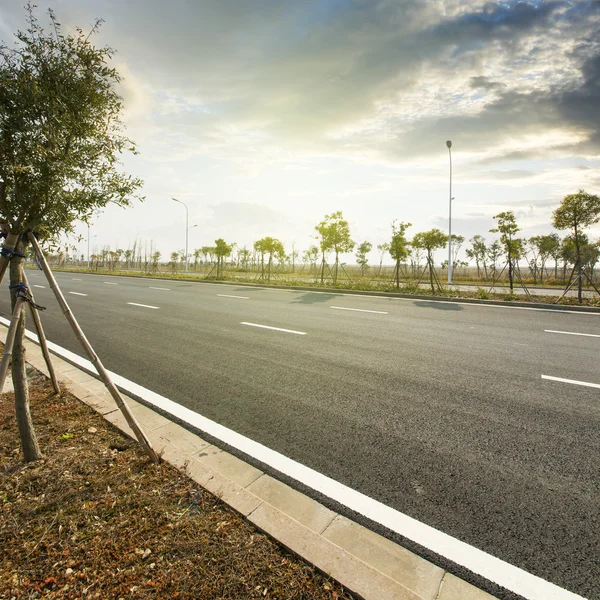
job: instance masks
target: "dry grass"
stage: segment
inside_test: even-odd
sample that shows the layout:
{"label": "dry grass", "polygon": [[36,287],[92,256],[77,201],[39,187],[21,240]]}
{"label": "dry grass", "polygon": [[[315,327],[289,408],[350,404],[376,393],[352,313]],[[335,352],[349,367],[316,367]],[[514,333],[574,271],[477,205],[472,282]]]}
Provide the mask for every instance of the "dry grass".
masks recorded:
{"label": "dry grass", "polygon": [[24,465],[15,424],[12,393],[0,396],[0,598],[154,598],[211,599],[277,598],[296,599],[352,599],[349,593],[261,533],[224,504],[171,466],[151,464],[136,445],[69,393],[55,396],[47,380],[40,375],[33,377],[31,405],[44,460]]}

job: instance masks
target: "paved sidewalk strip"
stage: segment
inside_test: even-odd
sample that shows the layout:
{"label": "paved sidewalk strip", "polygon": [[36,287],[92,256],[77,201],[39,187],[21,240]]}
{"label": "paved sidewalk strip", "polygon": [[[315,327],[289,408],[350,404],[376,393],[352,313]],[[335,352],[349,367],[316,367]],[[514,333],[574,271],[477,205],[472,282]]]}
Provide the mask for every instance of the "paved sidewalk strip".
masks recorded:
{"label": "paved sidewalk strip", "polygon": [[[238,458],[222,450],[132,398],[122,395],[156,450],[163,459],[186,473],[189,477],[232,507],[263,531],[365,600],[494,600],[493,596],[456,577],[406,549],[335,512]],[[104,385],[96,378],[53,354],[52,361],[58,378],[73,395],[96,410],[128,436],[135,437]],[[39,345],[26,340],[27,362],[48,376]],[[6,338],[6,326],[0,329],[0,341]]]}

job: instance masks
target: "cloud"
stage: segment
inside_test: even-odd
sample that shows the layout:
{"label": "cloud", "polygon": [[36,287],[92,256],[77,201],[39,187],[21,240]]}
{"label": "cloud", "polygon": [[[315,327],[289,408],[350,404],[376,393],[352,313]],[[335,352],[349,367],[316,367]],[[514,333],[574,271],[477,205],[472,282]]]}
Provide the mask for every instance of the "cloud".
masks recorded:
{"label": "cloud", "polygon": [[[504,150],[525,134],[554,130],[575,135],[562,144],[598,153],[597,122],[590,118],[597,95],[598,51],[590,41],[598,30],[598,4],[581,1],[444,3],[416,1],[274,3],[260,0],[249,5],[230,1],[190,3],[184,12],[156,0],[145,3],[142,11],[138,2],[123,3],[121,19],[111,27],[119,30],[129,56],[135,57],[135,69],[151,84],[170,90],[171,96],[204,108],[195,125],[189,114],[178,123],[175,114],[167,114],[173,128],[210,145],[205,133],[225,122],[239,134],[264,136],[263,145],[282,145],[298,153],[319,153],[397,161],[412,156],[439,153],[439,140],[453,136],[465,151]],[[237,140],[228,131],[220,138],[230,146]]]}

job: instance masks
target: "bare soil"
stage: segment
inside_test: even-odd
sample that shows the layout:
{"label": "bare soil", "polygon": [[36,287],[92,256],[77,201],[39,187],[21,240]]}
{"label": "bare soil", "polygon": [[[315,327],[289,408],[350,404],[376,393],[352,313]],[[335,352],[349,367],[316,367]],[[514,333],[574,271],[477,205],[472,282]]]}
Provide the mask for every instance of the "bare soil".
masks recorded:
{"label": "bare soil", "polygon": [[31,408],[44,460],[23,464],[14,413],[12,392],[0,396],[0,599],[60,598],[299,599],[353,599],[347,591],[259,531],[223,503],[169,464],[153,465],[134,442],[69,393],[54,396],[51,385],[43,375],[31,373]]}

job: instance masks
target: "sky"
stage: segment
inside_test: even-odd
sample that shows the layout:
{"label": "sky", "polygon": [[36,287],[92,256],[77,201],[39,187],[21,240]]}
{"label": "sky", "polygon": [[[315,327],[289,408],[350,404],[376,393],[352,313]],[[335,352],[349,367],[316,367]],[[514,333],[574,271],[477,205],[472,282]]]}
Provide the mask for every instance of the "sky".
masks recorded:
{"label": "sky", "polygon": [[[123,158],[123,169],[143,179],[145,201],[127,209],[108,207],[90,227],[91,251],[107,246],[126,249],[134,244],[153,245],[165,256],[185,246],[185,208],[170,199],[176,197],[189,207],[189,251],[213,243],[217,237],[249,248],[259,237],[272,236],[301,252],[314,242],[315,226],[327,214],[340,210],[349,222],[353,239],[378,245],[389,240],[394,219],[412,223],[407,236],[435,227],[448,231],[449,155],[446,140],[452,140],[452,231],[468,239],[477,233],[493,240],[494,215],[503,210],[514,210],[524,238],[551,231],[552,212],[565,195],[581,189],[600,194],[600,0],[541,0],[493,2],[469,0],[37,0],[40,12],[52,6],[63,27],[89,29],[97,17],[105,20],[94,42],[117,49],[114,62],[124,79],[118,90],[125,100],[124,123],[140,154]],[[0,39],[10,44],[17,29],[24,28],[24,0],[3,0],[0,10]],[[87,239],[87,226],[79,224],[76,231]],[[87,253],[87,242],[78,243],[79,252]],[[598,226],[589,235],[600,238]],[[380,262],[374,249],[370,260]]]}

